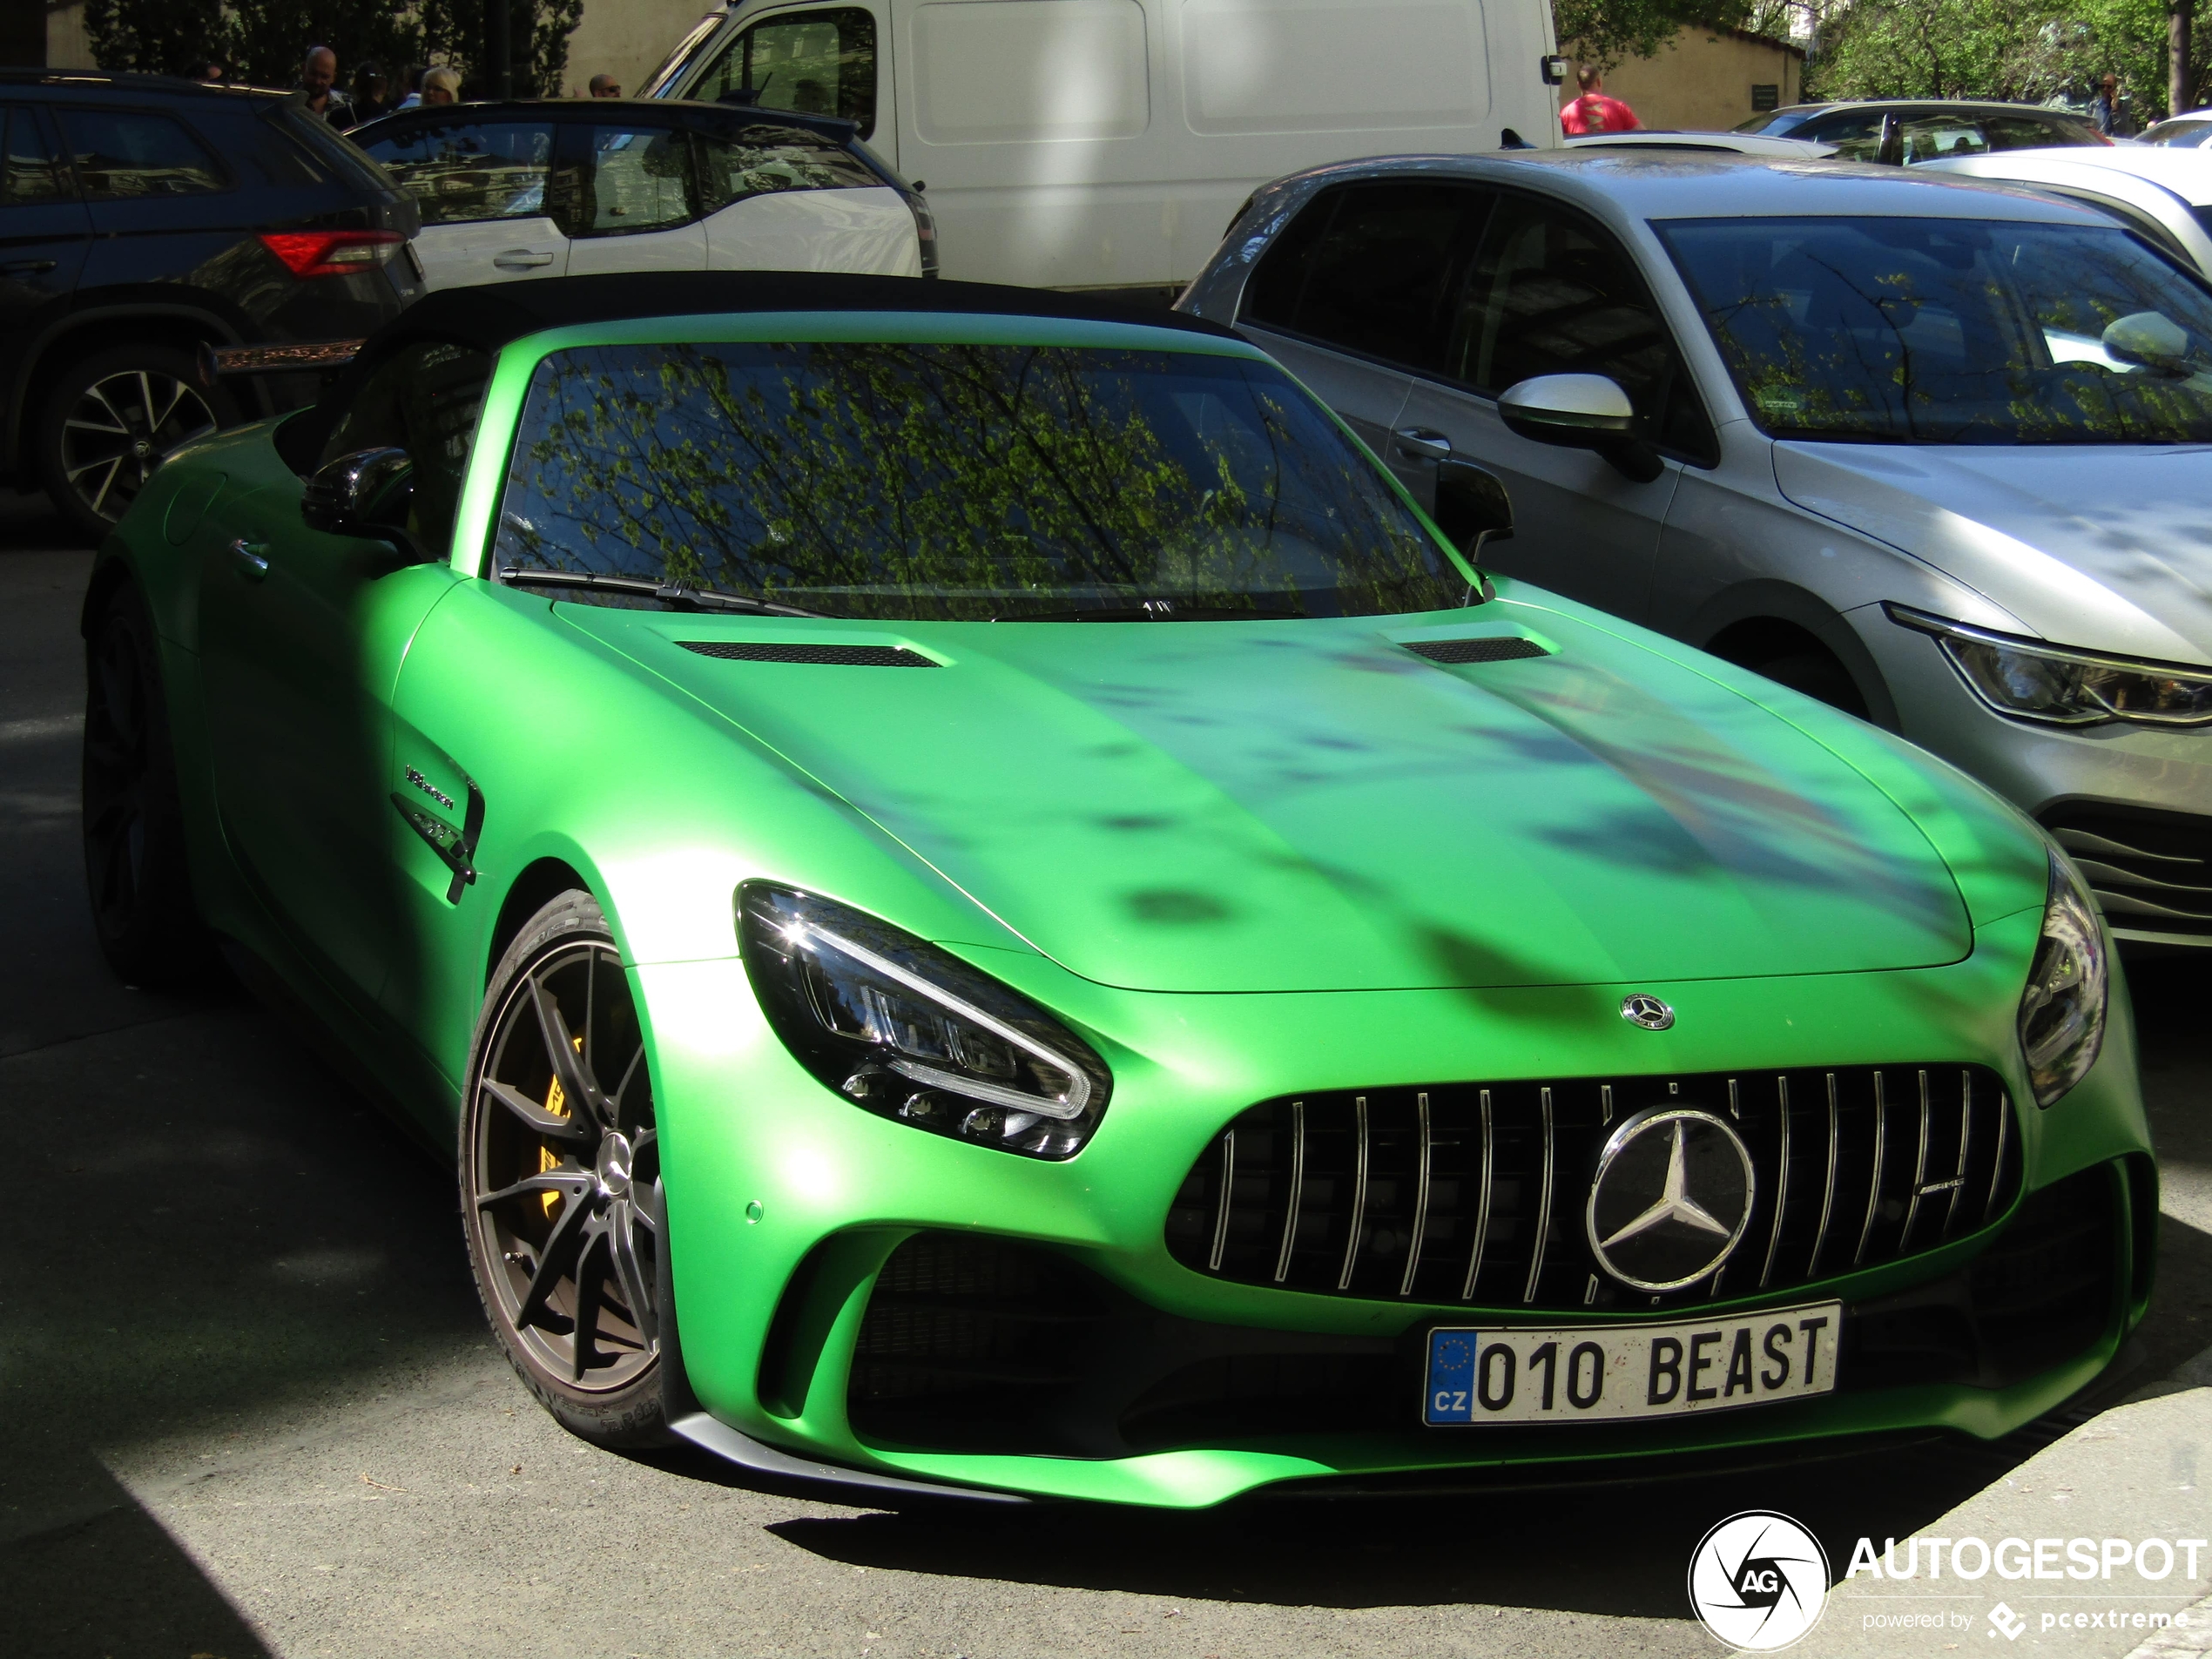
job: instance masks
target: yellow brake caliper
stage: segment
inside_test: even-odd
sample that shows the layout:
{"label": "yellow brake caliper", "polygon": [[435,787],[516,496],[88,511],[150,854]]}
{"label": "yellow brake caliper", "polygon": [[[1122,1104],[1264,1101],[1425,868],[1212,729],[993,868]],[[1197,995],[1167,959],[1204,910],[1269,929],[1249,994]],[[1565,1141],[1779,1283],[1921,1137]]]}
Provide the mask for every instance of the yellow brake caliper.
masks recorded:
{"label": "yellow brake caliper", "polygon": [[[544,1105],[550,1114],[564,1119],[570,1116],[565,1105],[565,1095],[556,1073],[550,1082]],[[540,1173],[549,1172],[560,1167],[561,1158],[550,1147],[542,1143],[538,1150]],[[539,1194],[539,1200],[549,1222],[555,1216],[561,1194],[550,1190]],[[583,1047],[583,1037],[579,1035],[571,1039],[572,1045],[580,1055]]]}

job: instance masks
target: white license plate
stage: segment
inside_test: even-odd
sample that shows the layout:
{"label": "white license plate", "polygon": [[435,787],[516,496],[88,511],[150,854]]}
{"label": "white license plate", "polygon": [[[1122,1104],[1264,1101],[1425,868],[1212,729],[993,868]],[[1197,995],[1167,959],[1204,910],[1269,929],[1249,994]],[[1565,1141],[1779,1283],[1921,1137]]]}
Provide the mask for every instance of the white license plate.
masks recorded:
{"label": "white license plate", "polygon": [[1842,1304],[1832,1302],[1727,1318],[1660,1324],[1563,1327],[1440,1327],[1430,1332],[1423,1404],[1423,1421],[1433,1426],[1653,1418],[1781,1402],[1832,1393]]}

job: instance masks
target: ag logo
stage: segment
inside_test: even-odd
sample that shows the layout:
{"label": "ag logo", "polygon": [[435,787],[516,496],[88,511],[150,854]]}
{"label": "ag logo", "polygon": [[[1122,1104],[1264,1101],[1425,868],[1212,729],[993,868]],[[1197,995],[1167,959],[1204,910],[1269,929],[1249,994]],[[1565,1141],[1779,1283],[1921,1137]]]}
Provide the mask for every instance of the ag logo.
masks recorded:
{"label": "ag logo", "polygon": [[1709,1531],[1693,1554],[1689,1574],[1689,1595],[1693,1608],[1709,1631],[1732,1648],[1752,1652],[1773,1652],[1793,1645],[1814,1629],[1823,1610],[1830,1581],[1827,1557],[1816,1537],[1793,1520],[1771,1512],[1750,1511],[1731,1516]]}

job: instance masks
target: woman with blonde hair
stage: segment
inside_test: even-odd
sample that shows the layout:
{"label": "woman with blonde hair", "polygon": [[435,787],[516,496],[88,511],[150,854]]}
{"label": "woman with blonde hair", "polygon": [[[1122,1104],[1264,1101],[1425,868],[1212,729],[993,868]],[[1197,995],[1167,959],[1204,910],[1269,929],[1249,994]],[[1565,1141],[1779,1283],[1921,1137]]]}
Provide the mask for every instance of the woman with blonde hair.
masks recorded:
{"label": "woman with blonde hair", "polygon": [[457,101],[462,82],[460,71],[446,67],[430,67],[422,71],[417,91],[408,97],[399,107],[403,109],[430,105],[450,105]]}

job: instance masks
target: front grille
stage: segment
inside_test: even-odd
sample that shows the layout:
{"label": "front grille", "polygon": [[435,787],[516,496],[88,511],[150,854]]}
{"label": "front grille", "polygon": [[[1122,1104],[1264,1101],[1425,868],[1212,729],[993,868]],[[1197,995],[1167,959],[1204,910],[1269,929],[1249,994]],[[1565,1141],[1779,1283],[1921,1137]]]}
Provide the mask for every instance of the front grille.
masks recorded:
{"label": "front grille", "polygon": [[[2018,1136],[2000,1079],[1986,1068],[1935,1065],[1383,1089],[1271,1100],[1243,1112],[1194,1165],[1170,1209],[1166,1243],[1182,1264],[1219,1279],[1325,1294],[1502,1308],[1659,1307],[1775,1290],[1920,1253],[1978,1230],[2008,1207],[2020,1184]],[[1752,1157],[1757,1191],[1743,1241],[1719,1272],[1667,1295],[1628,1289],[1601,1270],[1586,1238],[1584,1208],[1602,1146],[1615,1127],[1646,1108],[1697,1106],[1732,1124]]]}
{"label": "front grille", "polygon": [[753,642],[702,641],[676,641],[683,648],[701,655],[724,660],[821,665],[934,668],[941,664],[921,653],[901,647],[878,645],[846,645]]}
{"label": "front grille", "polygon": [[2075,860],[2091,886],[2111,927],[2133,932],[2212,937],[2212,819],[2186,814],[2074,803],[2046,813],[2045,825]]}
{"label": "front grille", "polygon": [[1551,653],[1542,645],[1527,638],[1510,636],[1460,639],[1408,642],[1404,648],[1429,660],[1447,664],[1480,664],[1547,656]]}

